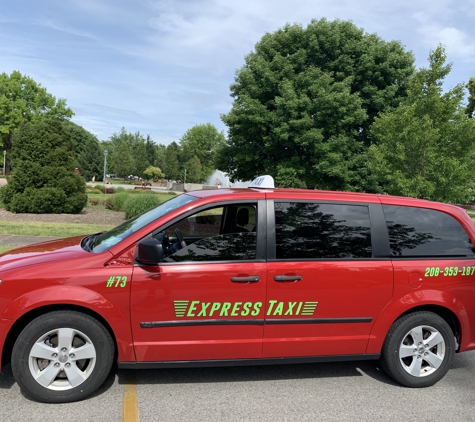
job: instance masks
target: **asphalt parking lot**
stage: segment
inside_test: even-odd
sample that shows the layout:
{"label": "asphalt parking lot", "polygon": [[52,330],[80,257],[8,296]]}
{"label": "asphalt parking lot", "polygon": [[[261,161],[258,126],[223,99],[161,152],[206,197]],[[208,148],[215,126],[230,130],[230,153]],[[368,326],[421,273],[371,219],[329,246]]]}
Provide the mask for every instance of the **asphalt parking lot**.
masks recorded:
{"label": "asphalt parking lot", "polygon": [[42,421],[49,422],[53,420],[82,421],[128,421],[311,421],[475,421],[475,350],[456,356],[452,368],[444,379],[433,387],[422,389],[409,389],[397,385],[382,372],[375,361],[337,363],[219,368],[149,370],[134,371],[115,370],[97,393],[85,401],[75,403],[55,405],[32,402],[22,395],[8,368],[0,378],[0,421]]}

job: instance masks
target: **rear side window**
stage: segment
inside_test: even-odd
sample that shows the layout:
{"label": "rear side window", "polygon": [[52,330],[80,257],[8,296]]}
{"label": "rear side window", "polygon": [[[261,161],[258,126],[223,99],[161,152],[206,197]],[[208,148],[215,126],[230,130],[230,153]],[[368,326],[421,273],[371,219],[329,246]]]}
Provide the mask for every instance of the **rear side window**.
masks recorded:
{"label": "rear side window", "polygon": [[383,208],[389,233],[391,256],[396,257],[475,257],[475,251],[471,241],[465,230],[458,221],[446,213],[439,211],[414,207],[385,205]]}
{"label": "rear side window", "polygon": [[276,259],[364,258],[368,258],[372,256],[369,210],[367,206],[353,205],[309,203],[275,202],[276,239]]}

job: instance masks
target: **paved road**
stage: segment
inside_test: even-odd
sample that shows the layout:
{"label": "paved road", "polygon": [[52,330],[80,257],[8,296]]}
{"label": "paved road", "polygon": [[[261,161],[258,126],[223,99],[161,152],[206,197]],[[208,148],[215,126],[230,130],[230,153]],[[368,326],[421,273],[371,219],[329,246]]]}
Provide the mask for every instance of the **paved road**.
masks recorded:
{"label": "paved road", "polygon": [[356,421],[475,421],[474,385],[475,381],[475,351],[456,356],[452,369],[445,378],[434,387],[423,389],[408,389],[395,384],[380,370],[376,362],[365,362],[222,368],[178,369],[135,371],[114,371],[98,394],[83,402],[59,405],[50,405],[32,402],[23,397],[8,368],[0,379],[0,421],[7,421],[96,421],[143,421]]}

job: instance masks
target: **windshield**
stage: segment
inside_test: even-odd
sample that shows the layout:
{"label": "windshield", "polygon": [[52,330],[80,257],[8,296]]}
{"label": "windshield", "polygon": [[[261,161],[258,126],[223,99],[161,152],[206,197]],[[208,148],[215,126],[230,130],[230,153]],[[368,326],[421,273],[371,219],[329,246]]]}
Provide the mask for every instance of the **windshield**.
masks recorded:
{"label": "windshield", "polygon": [[90,250],[96,253],[99,253],[105,251],[157,219],[171,212],[184,205],[196,200],[197,198],[186,194],[182,194],[170,200],[147,212],[129,220],[107,232],[99,234],[94,240],[92,245],[89,245]]}

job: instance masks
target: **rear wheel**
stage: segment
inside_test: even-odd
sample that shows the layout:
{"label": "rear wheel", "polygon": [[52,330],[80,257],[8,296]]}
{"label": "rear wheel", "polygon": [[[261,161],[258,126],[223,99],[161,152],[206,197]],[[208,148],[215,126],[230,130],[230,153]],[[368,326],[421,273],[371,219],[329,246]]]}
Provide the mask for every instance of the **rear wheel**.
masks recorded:
{"label": "rear wheel", "polygon": [[94,392],[106,379],[112,366],[114,355],[114,345],[110,334],[100,322],[90,316],[74,311],[58,311],[43,315],[30,322],[20,334],[15,343],[12,354],[12,371],[16,380],[24,392],[36,401],[55,403],[71,402],[83,399]]}
{"label": "rear wheel", "polygon": [[381,359],[382,366],[389,376],[401,384],[408,387],[425,387],[433,385],[443,378],[449,369],[454,357],[455,349],[454,335],[450,327],[444,319],[434,313],[425,311],[409,314],[396,321],[391,328],[384,343]]}

